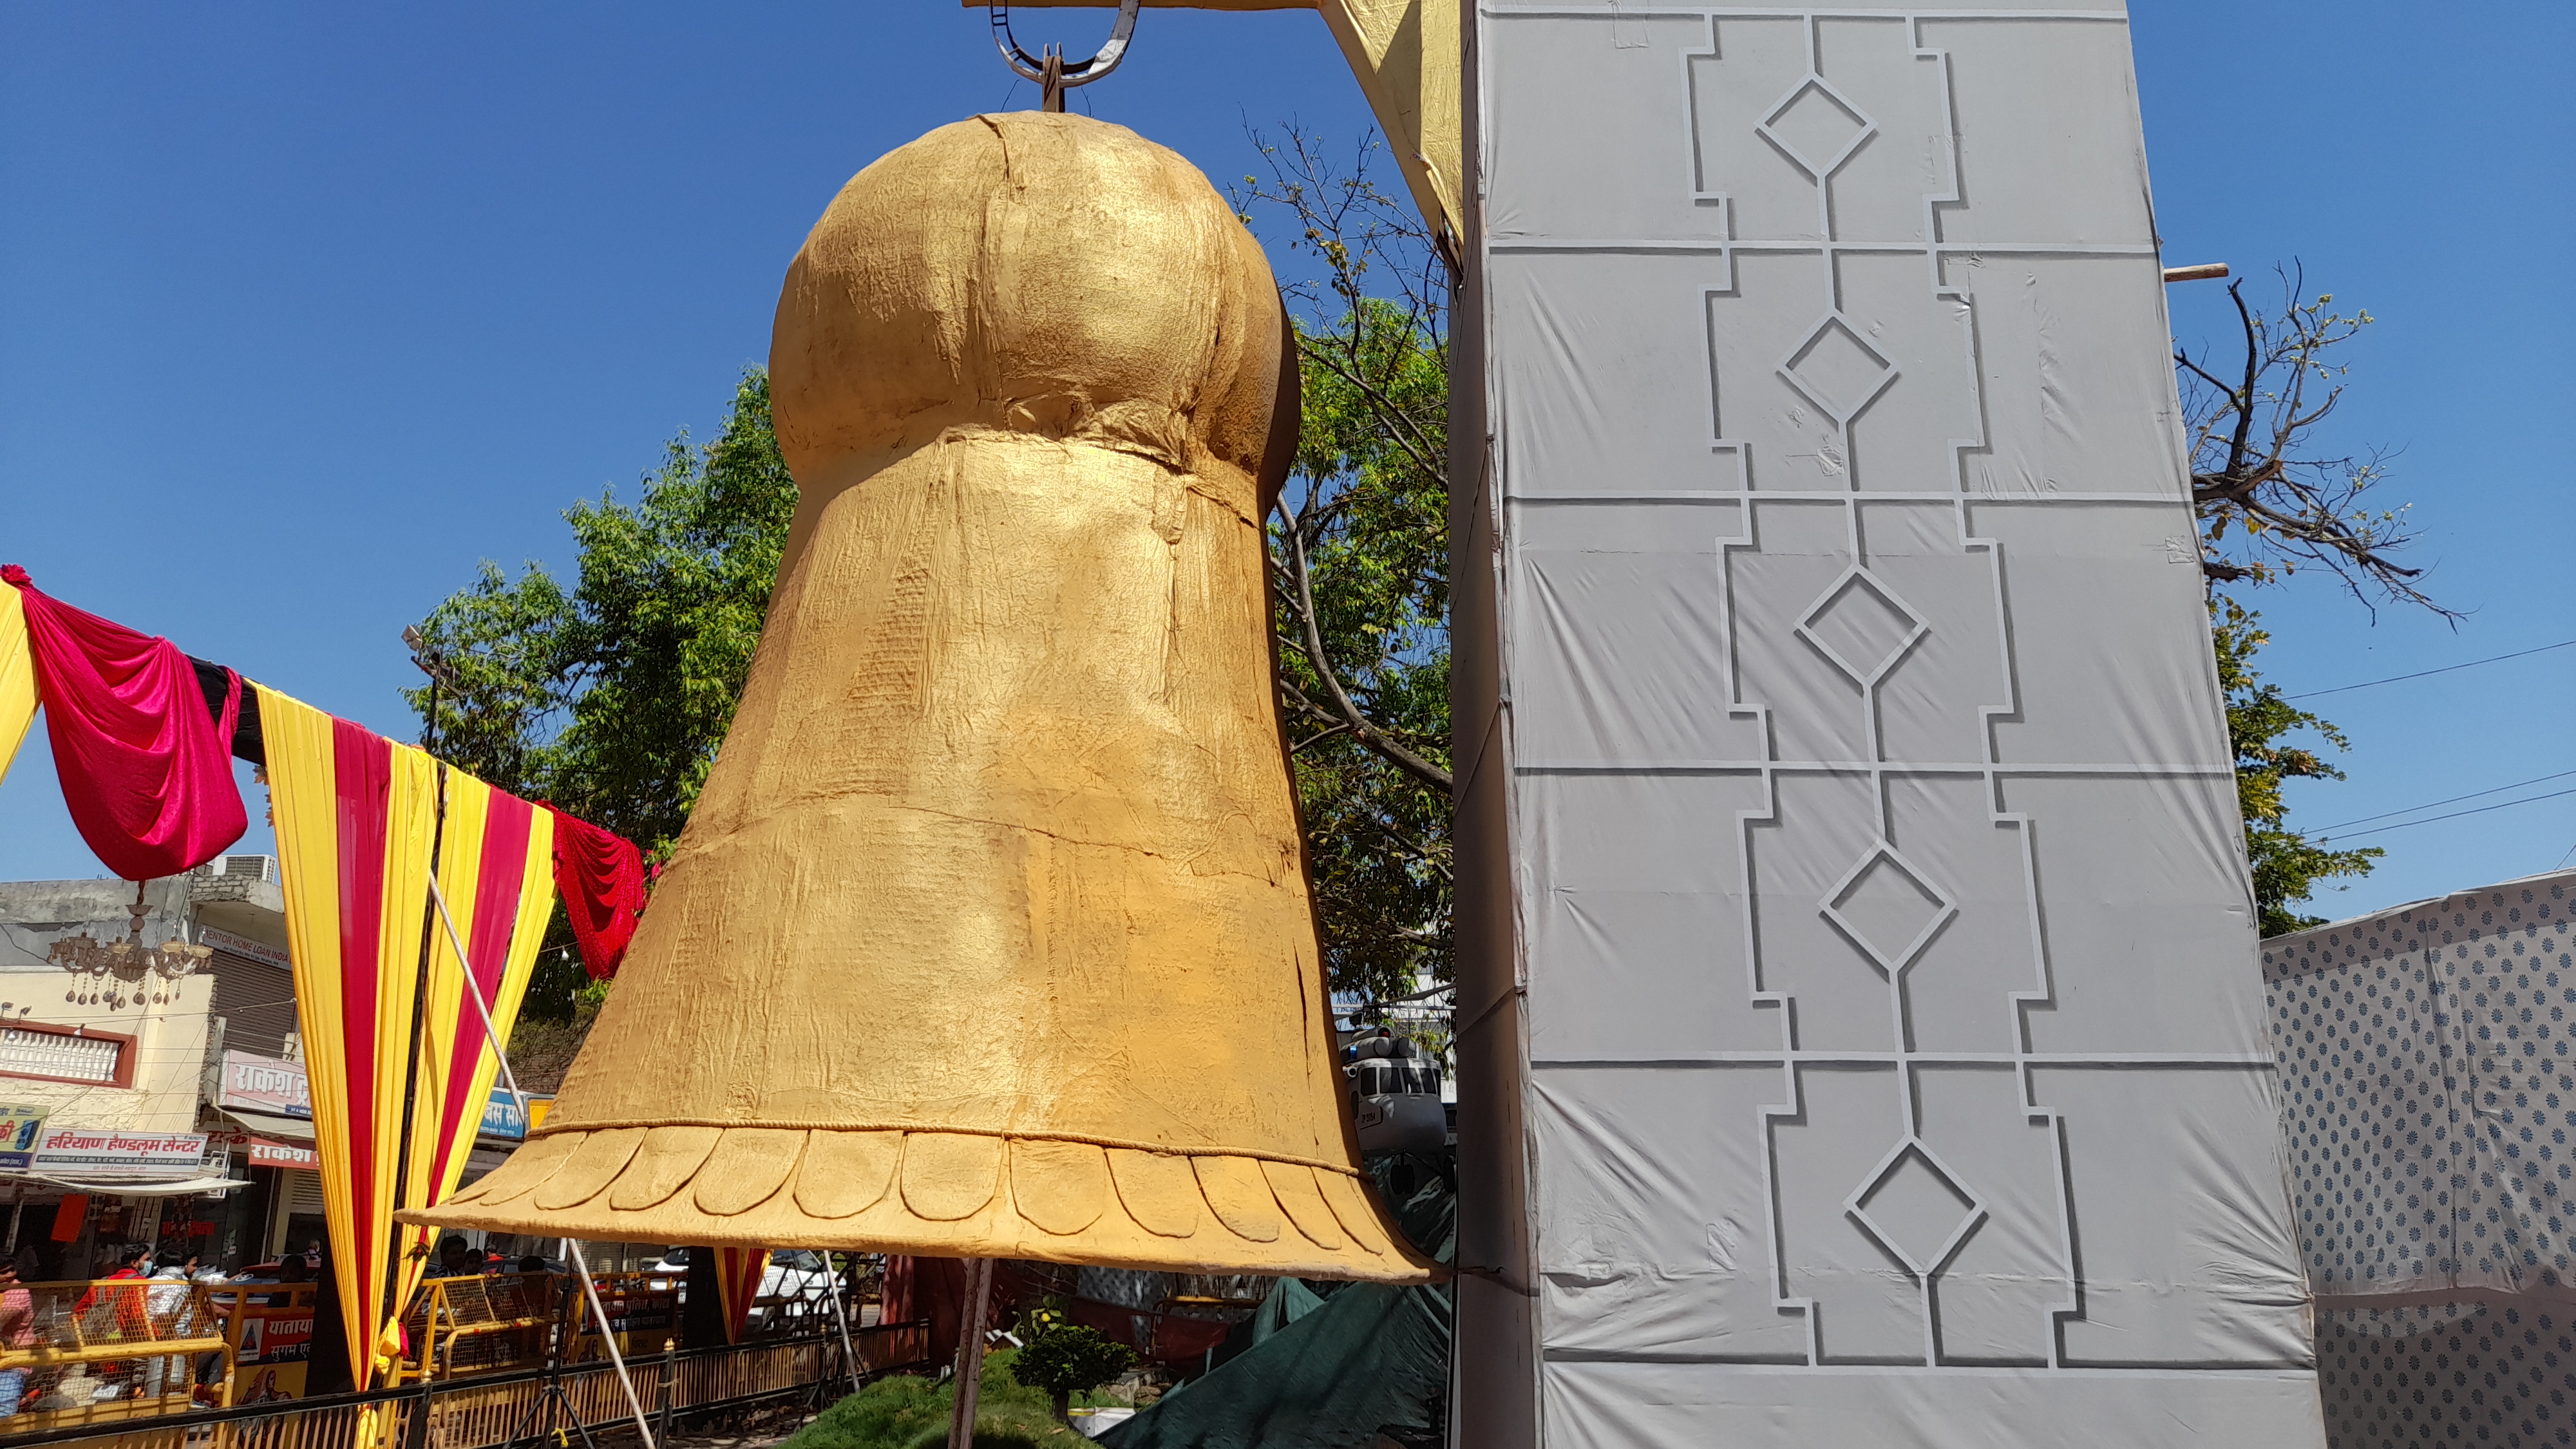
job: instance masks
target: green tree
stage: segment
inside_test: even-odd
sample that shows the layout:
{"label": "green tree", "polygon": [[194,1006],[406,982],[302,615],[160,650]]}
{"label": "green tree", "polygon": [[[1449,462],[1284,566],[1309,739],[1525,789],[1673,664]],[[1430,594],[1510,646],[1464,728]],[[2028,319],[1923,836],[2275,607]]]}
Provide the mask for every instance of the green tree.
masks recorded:
{"label": "green tree", "polygon": [[487,560],[475,584],[442,602],[421,628],[456,677],[433,701],[429,686],[406,693],[446,758],[513,792],[547,796],[566,809],[626,836],[652,854],[665,854],[684,824],[731,719],[766,612],[797,495],[773,436],[766,375],[753,370],[739,383],[716,441],[696,448],[684,433],[667,444],[662,468],[643,478],[636,503],[623,505],[611,492],[567,510],[577,551],[577,574],[569,589],[540,564],[529,562],[515,581]]}
{"label": "green tree", "polygon": [[[666,855],[687,818],[732,715],[766,611],[797,496],[772,432],[767,376],[754,370],[740,380],[715,442],[696,447],[684,432],[666,445],[662,467],[645,477],[632,505],[608,492],[568,509],[578,560],[569,586],[533,561],[514,579],[486,560],[473,584],[442,602],[421,625],[421,652],[453,681],[405,692],[440,756],[513,793],[543,799],[632,839],[652,857]],[[527,1014],[540,1021],[569,1019],[585,983],[577,963],[548,949],[531,986]],[[569,943],[570,930],[559,908],[547,944]]]}
{"label": "green tree", "polygon": [[2335,725],[2286,701],[2277,685],[2262,682],[2250,661],[2269,640],[2256,615],[2230,598],[2213,599],[2213,635],[2248,849],[2261,934],[2267,938],[2324,923],[2322,918],[2293,910],[2326,880],[2366,875],[2384,852],[2377,847],[2335,851],[2287,827],[2282,783],[2295,779],[2343,779],[2345,774],[2316,751],[2284,742],[2298,733],[2311,733],[2339,752],[2349,745]]}
{"label": "green tree", "polygon": [[2416,539],[2406,507],[2383,507],[2372,492],[2387,480],[2386,454],[2341,455],[2319,445],[2322,426],[2342,401],[2350,368],[2344,351],[2374,320],[2367,311],[2335,312],[2331,293],[2308,298],[2300,269],[2277,269],[2282,301],[2269,311],[2248,300],[2242,280],[2228,288],[2239,325],[2242,352],[2226,362],[2178,348],[2174,356],[2191,450],[2193,501],[2200,528],[2204,576],[2210,585],[2213,634],[2262,933],[2267,937],[2323,923],[2296,909],[2327,881],[2368,874],[2383,850],[2332,850],[2289,825],[2285,781],[2345,778],[2320,751],[2287,742],[2306,734],[2339,754],[2349,743],[2333,723],[2290,705],[2251,663],[2271,637],[2230,590],[2255,590],[2287,582],[2303,566],[2326,573],[2374,615],[2377,602],[2403,603],[2455,618],[2422,590],[2425,570],[2400,563],[2394,555]]}
{"label": "green tree", "polygon": [[1053,1415],[1059,1423],[1069,1422],[1070,1395],[1109,1383],[1138,1362],[1133,1349],[1104,1337],[1097,1329],[1082,1325],[1061,1325],[1044,1330],[1019,1350],[1009,1372],[1017,1383],[1049,1393]]}
{"label": "green tree", "polygon": [[1330,974],[1335,989],[1375,1003],[1415,991],[1418,977],[1452,977],[1452,877],[1448,686],[1447,276],[1409,202],[1379,190],[1368,172],[1382,145],[1367,136],[1346,172],[1327,161],[1311,138],[1291,128],[1280,144],[1261,143],[1272,175],[1245,178],[1234,197],[1248,224],[1274,213],[1294,225],[1286,250],[1322,266],[1319,280],[1287,284],[1304,397],[1298,455],[1268,528],[1281,685]]}

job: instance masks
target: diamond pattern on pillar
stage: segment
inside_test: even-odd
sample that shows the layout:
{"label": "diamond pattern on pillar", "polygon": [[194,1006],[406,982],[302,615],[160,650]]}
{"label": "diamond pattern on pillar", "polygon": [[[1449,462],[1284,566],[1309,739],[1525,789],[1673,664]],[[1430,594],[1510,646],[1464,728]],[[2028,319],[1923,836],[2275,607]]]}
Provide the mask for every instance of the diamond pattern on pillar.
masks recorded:
{"label": "diamond pattern on pillar", "polygon": [[1985,1219],[1985,1209],[1975,1196],[1917,1140],[1907,1139],[1881,1161],[1846,1202],[1846,1212],[1857,1224],[1920,1280],[1939,1273]]}
{"label": "diamond pattern on pillar", "polygon": [[1929,630],[1918,614],[1863,566],[1847,571],[1810,607],[1794,631],[1858,684],[1875,685]]}
{"label": "diamond pattern on pillar", "polygon": [[1756,127],[1756,132],[1818,181],[1831,175],[1876,132],[1875,124],[1859,107],[1819,76],[1810,75],[1785,96]]}
{"label": "diamond pattern on pillar", "polygon": [[1864,854],[1820,903],[1820,912],[1889,976],[1897,975],[1909,968],[1941,927],[1957,914],[1955,905],[1891,848],[1881,843]]}
{"label": "diamond pattern on pillar", "polygon": [[1837,313],[1830,313],[1811,328],[1779,366],[1780,375],[1842,427],[1846,427],[1898,377],[1897,365]]}

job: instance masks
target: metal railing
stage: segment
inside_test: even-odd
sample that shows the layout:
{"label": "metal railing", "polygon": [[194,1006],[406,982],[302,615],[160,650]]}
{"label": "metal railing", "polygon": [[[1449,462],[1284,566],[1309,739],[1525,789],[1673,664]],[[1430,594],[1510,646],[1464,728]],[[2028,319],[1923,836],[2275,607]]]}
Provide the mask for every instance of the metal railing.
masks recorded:
{"label": "metal railing", "polygon": [[212,1289],[185,1280],[127,1279],[25,1283],[0,1289],[0,1436],[183,1412],[194,1406],[201,1378],[209,1380],[214,1403],[228,1402],[235,1352]]}
{"label": "metal railing", "polygon": [[[223,1408],[118,1424],[63,1426],[20,1435],[0,1430],[11,1449],[68,1443],[108,1449],[528,1449],[584,1430],[613,1432],[632,1417],[614,1370],[604,1364],[578,1364],[496,1372],[457,1379],[424,1379],[397,1389]],[[818,1404],[838,1396],[852,1380],[931,1366],[934,1357],[927,1320],[854,1329],[855,1369],[844,1359],[838,1334],[791,1337],[727,1347],[643,1354],[627,1365],[660,1439],[679,1418],[750,1407],[803,1394]]]}
{"label": "metal railing", "polygon": [[[451,1378],[540,1365],[555,1324],[576,1324],[569,1362],[605,1360],[599,1327],[566,1275],[529,1273],[429,1279],[405,1319],[404,1378]],[[621,1352],[630,1356],[654,1354],[679,1333],[683,1275],[625,1272],[596,1274],[594,1280]],[[790,1291],[756,1299],[745,1327],[745,1341],[838,1332],[822,1274],[816,1273]]]}

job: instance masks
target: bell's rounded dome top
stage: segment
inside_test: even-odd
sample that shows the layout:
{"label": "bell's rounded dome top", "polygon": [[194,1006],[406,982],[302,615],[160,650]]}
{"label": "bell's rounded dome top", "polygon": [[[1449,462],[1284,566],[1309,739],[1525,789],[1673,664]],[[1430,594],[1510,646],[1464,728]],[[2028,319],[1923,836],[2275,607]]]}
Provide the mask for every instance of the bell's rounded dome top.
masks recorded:
{"label": "bell's rounded dome top", "polygon": [[1277,411],[1294,427],[1293,370],[1283,366],[1283,314],[1267,260],[1227,203],[1187,160],[1123,127],[1077,115],[1024,112],[980,116],[937,129],[864,168],[836,196],[791,265],[776,314],[771,365],[776,432],[792,471],[809,490],[856,463],[867,471],[960,425],[1100,441],[1197,472],[1211,456],[1246,472],[1259,470]]}

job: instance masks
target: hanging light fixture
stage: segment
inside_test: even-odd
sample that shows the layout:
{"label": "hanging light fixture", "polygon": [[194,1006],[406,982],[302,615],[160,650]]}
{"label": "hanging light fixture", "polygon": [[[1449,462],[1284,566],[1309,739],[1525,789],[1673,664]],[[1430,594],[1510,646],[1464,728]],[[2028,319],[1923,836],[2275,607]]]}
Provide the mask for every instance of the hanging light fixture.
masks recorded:
{"label": "hanging light fixture", "polygon": [[121,1009],[128,1004],[164,1004],[175,997],[178,981],[208,965],[212,949],[176,938],[155,947],[145,947],[140,939],[146,912],[145,883],[137,882],[135,902],[129,909],[131,921],[127,937],[102,943],[88,932],[56,942],[48,949],[48,959],[77,978],[64,999],[75,1004],[105,1004],[111,1009]]}

